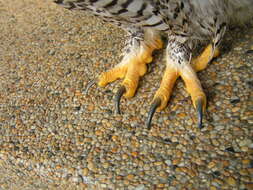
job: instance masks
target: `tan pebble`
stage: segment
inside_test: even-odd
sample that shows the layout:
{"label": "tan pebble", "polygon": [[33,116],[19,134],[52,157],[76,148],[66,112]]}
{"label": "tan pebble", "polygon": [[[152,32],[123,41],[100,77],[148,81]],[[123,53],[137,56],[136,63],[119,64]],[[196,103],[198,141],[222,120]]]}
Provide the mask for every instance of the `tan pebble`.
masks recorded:
{"label": "tan pebble", "polygon": [[245,185],[248,190],[252,190],[253,188],[253,183],[248,183],[250,184],[245,184]]}
{"label": "tan pebble", "polygon": [[178,142],[178,141],[177,137],[173,136],[171,139],[172,142]]}
{"label": "tan pebble", "polygon": [[195,161],[195,163],[199,165],[203,165],[204,163],[200,158],[196,158]]}
{"label": "tan pebble", "polygon": [[185,173],[191,176],[192,177],[196,176],[196,172],[194,170],[186,168],[187,167],[181,167],[179,168],[180,167],[176,168],[176,171]]}
{"label": "tan pebble", "polygon": [[[142,168],[144,166],[144,162],[142,160],[138,160],[137,159],[133,160],[134,162],[135,163],[140,167]],[[140,159],[142,159],[141,157]]]}
{"label": "tan pebble", "polygon": [[154,162],[155,167],[156,166],[159,166],[163,164],[164,163],[160,161],[158,162]]}
{"label": "tan pebble", "polygon": [[119,116],[115,116],[114,118],[117,122],[121,122],[122,120],[122,115],[117,115]]}
{"label": "tan pebble", "polygon": [[245,146],[244,146],[240,148],[242,149],[241,150],[244,152],[248,152],[249,148]]}
{"label": "tan pebble", "polygon": [[116,176],[117,181],[118,180],[122,180],[124,178],[121,176]]}
{"label": "tan pebble", "polygon": [[95,133],[97,136],[100,136],[104,133],[100,130],[96,130]]}
{"label": "tan pebble", "polygon": [[212,186],[211,185],[210,190],[216,190],[218,189],[214,186]]}
{"label": "tan pebble", "polygon": [[244,176],[249,174],[247,169],[240,169],[240,172],[239,170],[240,175]]}
{"label": "tan pebble", "polygon": [[87,109],[89,112],[93,112],[95,108],[95,105],[93,104],[89,104],[87,108]]}
{"label": "tan pebble", "polygon": [[184,112],[180,112],[182,113],[177,114],[177,117],[181,118],[186,117],[186,114]]}
{"label": "tan pebble", "polygon": [[178,167],[174,170],[177,172],[182,172],[181,168],[179,167]]}
{"label": "tan pebble", "polygon": [[81,189],[86,190],[88,188],[88,184],[82,183],[80,183],[77,185],[81,187]]}
{"label": "tan pebble", "polygon": [[181,143],[181,144],[185,145],[188,145],[189,142],[186,140],[182,140]]}
{"label": "tan pebble", "polygon": [[182,151],[177,150],[176,152],[176,156],[180,158],[181,158],[183,154]]}
{"label": "tan pebble", "polygon": [[207,167],[210,169],[214,167],[216,164],[215,162],[210,162]]}
{"label": "tan pebble", "polygon": [[56,174],[53,172],[49,172],[48,175],[50,176],[54,176]]}
{"label": "tan pebble", "polygon": [[127,159],[128,159],[128,155],[127,154],[123,154],[122,157],[124,160]]}
{"label": "tan pebble", "polygon": [[118,140],[118,136],[114,135],[113,134],[112,139],[114,142]]}
{"label": "tan pebble", "polygon": [[97,148],[94,148],[94,152],[98,152],[97,153],[101,152],[101,149],[99,147],[95,147]]}
{"label": "tan pebble", "polygon": [[138,156],[138,152],[135,151],[130,154],[134,157],[137,157]]}
{"label": "tan pebble", "polygon": [[180,183],[179,182],[178,180],[174,180],[171,182],[171,186],[176,186]]}
{"label": "tan pebble", "polygon": [[76,96],[80,97],[81,95],[82,97],[82,93],[78,90],[76,90],[75,95]]}
{"label": "tan pebble", "polygon": [[82,175],[87,176],[89,172],[89,169],[88,168],[84,168],[82,171]]}
{"label": "tan pebble", "polygon": [[191,169],[190,170],[189,168],[188,173],[191,177],[196,177],[194,176],[198,175],[196,171],[195,169],[195,171]]}
{"label": "tan pebble", "polygon": [[166,172],[162,171],[160,171],[159,174],[159,176],[163,178],[167,178],[167,176],[168,176]]}
{"label": "tan pebble", "polygon": [[112,127],[114,125],[110,122],[108,120],[105,124],[106,127]]}
{"label": "tan pebble", "polygon": [[249,175],[253,175],[253,168],[248,168],[247,171],[251,174]]}
{"label": "tan pebble", "polygon": [[85,142],[88,143],[92,142],[92,138],[84,138],[83,140],[84,144]]}
{"label": "tan pebble", "polygon": [[138,148],[140,145],[138,141],[134,140],[132,140],[131,143],[132,147]]}
{"label": "tan pebble", "polygon": [[218,140],[214,139],[213,138],[212,143],[214,146],[219,146],[220,144]]}
{"label": "tan pebble", "polygon": [[60,165],[56,165],[55,169],[58,169],[56,170],[61,169],[61,166]]}
{"label": "tan pebble", "polygon": [[69,168],[69,171],[72,175],[74,173],[76,169],[74,168]]}
{"label": "tan pebble", "polygon": [[223,175],[227,177],[231,175],[230,174],[228,171],[224,171],[223,174]]}
{"label": "tan pebble", "polygon": [[252,178],[248,176],[243,176],[239,179],[242,181],[248,183],[252,182]]}
{"label": "tan pebble", "polygon": [[164,188],[165,186],[165,184],[159,184],[158,183],[157,188]]}
{"label": "tan pebble", "polygon": [[88,162],[88,166],[87,164],[88,169],[94,172],[97,172],[97,169],[93,163],[94,162]]}
{"label": "tan pebble", "polygon": [[110,164],[108,162],[104,162],[106,163],[103,163],[103,167],[106,169],[109,168]]}
{"label": "tan pebble", "polygon": [[144,171],[140,171],[138,174],[138,177],[142,177],[145,176],[145,172]]}
{"label": "tan pebble", "polygon": [[231,186],[236,186],[236,180],[232,177],[231,176],[227,178],[226,182]]}
{"label": "tan pebble", "polygon": [[232,130],[237,131],[241,131],[242,129],[238,127],[234,127],[233,129],[232,127]]}
{"label": "tan pebble", "polygon": [[131,184],[130,183],[130,181],[128,180],[124,180],[124,184],[127,185]]}
{"label": "tan pebble", "polygon": [[119,148],[115,147],[111,149],[112,154],[113,153],[117,153],[118,149]]}
{"label": "tan pebble", "polygon": [[236,112],[237,112],[242,108],[238,107],[235,107],[230,110],[235,113]]}
{"label": "tan pebble", "polygon": [[185,173],[188,173],[188,168],[184,167],[181,167],[181,171]]}
{"label": "tan pebble", "polygon": [[180,163],[181,159],[179,158],[175,159],[172,161],[173,166],[174,165],[178,165]]}
{"label": "tan pebble", "polygon": [[243,159],[242,162],[242,164],[248,166],[250,164],[250,160],[248,159]]}
{"label": "tan pebble", "polygon": [[101,183],[107,184],[108,183],[108,179],[104,178],[105,179],[101,179],[100,182]]}
{"label": "tan pebble", "polygon": [[135,176],[132,174],[130,174],[126,176],[126,179],[130,181],[132,181],[133,180]]}
{"label": "tan pebble", "polygon": [[222,164],[224,168],[229,166],[230,164],[231,163],[227,160],[223,160],[222,163]]}
{"label": "tan pebble", "polygon": [[177,167],[176,170],[178,172],[182,172],[187,174],[188,173],[188,169],[185,167]]}

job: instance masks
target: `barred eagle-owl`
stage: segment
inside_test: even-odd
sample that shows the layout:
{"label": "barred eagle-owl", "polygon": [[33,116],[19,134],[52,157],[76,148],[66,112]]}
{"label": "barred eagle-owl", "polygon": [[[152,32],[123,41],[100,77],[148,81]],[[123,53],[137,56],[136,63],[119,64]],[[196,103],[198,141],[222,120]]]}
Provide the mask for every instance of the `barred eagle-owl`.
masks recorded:
{"label": "barred eagle-owl", "polygon": [[[122,95],[128,98],[134,96],[138,85],[139,78],[145,74],[147,70],[146,64],[152,62],[152,52],[156,49],[160,49],[163,45],[160,35],[162,32],[167,34],[168,38],[166,53],[166,69],[162,79],[161,84],[155,95],[148,115],[147,125],[150,129],[151,124],[151,120],[156,110],[161,110],[165,108],[170,97],[174,83],[179,76],[182,78],[191,97],[193,104],[197,111],[198,115],[198,126],[202,128],[202,117],[206,107],[206,97],[196,73],[198,71],[205,69],[211,59],[219,55],[218,47],[227,27],[231,24],[243,23],[249,20],[253,12],[253,0],[54,0],[54,2],[72,10],[88,11],[104,20],[120,27],[127,32],[129,37],[125,47],[123,59],[112,69],[101,74],[97,84],[102,87],[119,78],[123,78],[123,81],[116,95],[115,102],[117,112],[120,112],[119,106],[119,102]],[[192,58],[192,52],[194,47],[199,44],[208,41],[207,46],[199,56]]]}

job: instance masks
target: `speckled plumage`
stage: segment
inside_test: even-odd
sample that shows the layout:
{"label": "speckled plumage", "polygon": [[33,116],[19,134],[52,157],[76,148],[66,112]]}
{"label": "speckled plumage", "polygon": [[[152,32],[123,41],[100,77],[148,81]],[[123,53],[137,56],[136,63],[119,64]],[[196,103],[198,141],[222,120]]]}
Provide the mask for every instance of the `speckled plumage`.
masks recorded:
{"label": "speckled plumage", "polygon": [[[160,37],[159,33],[163,32],[168,34],[167,56],[167,65],[166,69],[172,71],[167,78],[174,76],[173,80],[168,81],[169,85],[173,86],[175,80],[178,76],[177,72],[184,79],[188,91],[191,95],[195,108],[197,108],[198,97],[202,97],[203,110],[205,106],[205,96],[198,80],[195,74],[199,69],[194,68],[192,57],[192,52],[195,45],[203,42],[211,44],[211,49],[205,56],[209,57],[202,64],[204,69],[207,64],[214,56],[216,50],[229,24],[240,24],[250,19],[253,14],[253,0],[55,0],[55,2],[71,10],[76,10],[87,11],[101,18],[105,21],[109,22],[120,27],[130,34],[127,42],[122,61],[117,65],[113,71],[102,75],[99,85],[104,86],[118,78],[126,78],[122,85],[126,88],[124,92],[126,97],[130,97],[134,95],[139,78],[146,72],[146,64],[152,61],[152,50],[160,48]],[[159,103],[160,109],[164,108],[170,96],[171,89],[166,89],[168,85],[164,83],[158,91],[166,91],[162,93],[157,93],[161,102]],[[135,63],[135,71],[129,71],[132,66],[128,66],[132,62],[140,62],[145,64],[140,67]],[[116,76],[113,73],[120,72]],[[203,62],[203,58],[198,60]],[[128,77],[128,70],[130,73]]]}
{"label": "speckled plumage", "polygon": [[69,9],[78,10],[83,10],[91,12],[91,13],[100,17],[104,20],[119,26],[129,31],[132,28],[151,28],[155,30],[167,32],[170,35],[175,35],[189,42],[193,40],[214,40],[221,33],[226,26],[234,20],[240,21],[243,20],[247,20],[253,12],[252,6],[253,2],[252,0],[55,0],[56,3],[60,4]]}

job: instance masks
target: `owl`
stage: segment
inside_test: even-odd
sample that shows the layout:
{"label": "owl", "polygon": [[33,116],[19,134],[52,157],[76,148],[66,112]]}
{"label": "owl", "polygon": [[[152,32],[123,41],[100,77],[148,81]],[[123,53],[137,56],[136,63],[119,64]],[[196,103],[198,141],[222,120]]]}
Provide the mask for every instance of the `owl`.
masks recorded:
{"label": "owl", "polygon": [[[124,79],[115,96],[115,102],[116,112],[120,113],[120,100],[122,96],[129,98],[133,97],[137,89],[139,80],[147,71],[147,64],[152,63],[152,52],[163,47],[163,42],[161,38],[162,33],[167,35],[166,56],[166,68],[159,88],[155,94],[148,113],[146,124],[150,129],[152,118],[155,112],[164,109],[167,105],[175,83],[178,77],[182,78],[196,110],[198,121],[198,127],[202,128],[202,119],[206,109],[206,97],[196,73],[206,68],[208,64],[211,60],[219,55],[219,46],[222,38],[227,28],[231,25],[241,24],[247,22],[253,16],[253,0],[55,0],[54,2],[70,10],[77,10],[89,12],[105,21],[124,29],[128,35],[126,45],[123,50],[123,58],[115,67],[108,71],[102,73],[98,79],[97,84],[102,87],[118,79]],[[192,53],[196,47],[201,44],[206,44],[204,50],[197,56],[193,58]]]}

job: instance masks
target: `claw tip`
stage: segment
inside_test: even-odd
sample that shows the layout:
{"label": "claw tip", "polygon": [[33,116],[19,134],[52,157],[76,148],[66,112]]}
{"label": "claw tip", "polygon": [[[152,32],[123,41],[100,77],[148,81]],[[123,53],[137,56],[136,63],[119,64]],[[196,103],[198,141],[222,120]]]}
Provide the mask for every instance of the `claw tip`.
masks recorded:
{"label": "claw tip", "polygon": [[120,107],[120,101],[122,96],[126,91],[126,90],[125,86],[121,86],[118,90],[115,97],[115,109],[117,110],[115,110],[117,114],[121,114]]}
{"label": "claw tip", "polygon": [[146,125],[149,131],[151,128],[151,122],[154,114],[156,110],[161,104],[161,100],[160,98],[156,98],[151,105],[150,110],[148,113],[148,117],[146,123]]}
{"label": "claw tip", "polygon": [[202,99],[199,99],[197,100],[195,106],[196,104],[196,108],[198,115],[198,128],[201,129],[203,128],[202,122],[203,118],[203,103]]}

